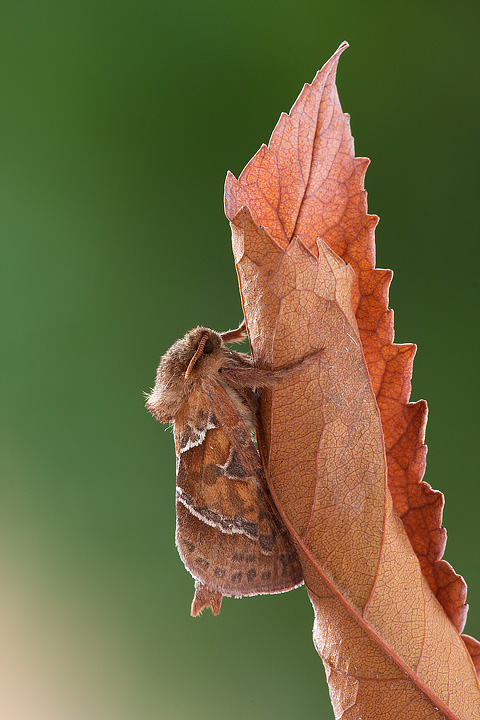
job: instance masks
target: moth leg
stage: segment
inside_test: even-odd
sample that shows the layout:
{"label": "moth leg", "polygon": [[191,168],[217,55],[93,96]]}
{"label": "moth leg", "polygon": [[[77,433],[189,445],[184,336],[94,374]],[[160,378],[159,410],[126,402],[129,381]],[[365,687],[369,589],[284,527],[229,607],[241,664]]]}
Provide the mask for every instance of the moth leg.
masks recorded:
{"label": "moth leg", "polygon": [[217,616],[220,612],[223,596],[220,592],[211,590],[204,585],[199,580],[195,580],[195,592],[191,607],[191,616],[194,617],[200,616],[205,608],[210,608],[213,614]]}
{"label": "moth leg", "polygon": [[246,332],[246,327],[245,320],[243,320],[237,329],[224,332],[220,333],[223,343],[234,343],[241,342],[247,337]]}
{"label": "moth leg", "polygon": [[249,368],[237,368],[223,367],[219,371],[223,378],[233,387],[238,389],[247,387],[268,388],[273,388],[282,380],[307,369],[311,364],[315,363],[322,354],[322,350],[320,350],[306,356],[306,357],[290,366],[283,368],[272,370],[262,369],[253,367]]}

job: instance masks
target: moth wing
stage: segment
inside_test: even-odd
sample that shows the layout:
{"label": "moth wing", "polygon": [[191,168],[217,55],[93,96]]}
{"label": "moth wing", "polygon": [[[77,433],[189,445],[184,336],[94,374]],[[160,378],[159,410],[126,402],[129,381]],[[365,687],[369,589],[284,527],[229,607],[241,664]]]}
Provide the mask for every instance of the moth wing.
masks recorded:
{"label": "moth wing", "polygon": [[296,551],[275,507],[267,487],[258,455],[250,433],[230,397],[218,383],[211,382],[202,392],[192,393],[185,416],[175,423],[177,455],[177,518],[176,541],[179,552],[186,567],[197,580],[213,592],[228,596],[251,595],[286,591],[300,585],[303,580],[301,568]]}

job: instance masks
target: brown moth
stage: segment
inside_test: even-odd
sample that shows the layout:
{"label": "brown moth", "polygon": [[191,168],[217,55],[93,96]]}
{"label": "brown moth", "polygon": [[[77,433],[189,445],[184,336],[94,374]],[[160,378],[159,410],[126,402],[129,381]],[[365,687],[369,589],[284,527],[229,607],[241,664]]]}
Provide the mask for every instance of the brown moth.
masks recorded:
{"label": "brown moth", "polygon": [[260,387],[274,386],[278,373],[255,368],[249,355],[229,350],[224,344],[243,340],[244,324],[237,330],[221,334],[204,327],[196,327],[174,344],[161,359],[154,388],[145,405],[161,423],[173,422],[177,463],[176,498],[176,543],[182,561],[195,580],[195,593],[190,613],[195,616],[208,606],[215,615],[219,613],[223,596],[242,596],[283,592],[301,585],[303,578],[297,553],[270,495],[253,437],[256,425]]}

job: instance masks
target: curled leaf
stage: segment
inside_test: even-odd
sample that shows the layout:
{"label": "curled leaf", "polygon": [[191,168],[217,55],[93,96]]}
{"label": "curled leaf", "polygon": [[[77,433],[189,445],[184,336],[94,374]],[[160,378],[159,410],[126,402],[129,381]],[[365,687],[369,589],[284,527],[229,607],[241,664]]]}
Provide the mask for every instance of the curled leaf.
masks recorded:
{"label": "curled leaf", "polygon": [[442,558],[446,533],[441,527],[443,496],[424,482],[426,403],[408,403],[414,345],[393,345],[393,313],[388,308],[388,287],[392,272],[374,269],[374,228],[378,218],[368,215],[363,180],[368,160],[355,158],[348,117],[342,113],[335,85],[336,68],[344,43],[317,75],[312,85],[306,85],[289,115],[282,115],[267,148],[263,146],[237,180],[227,175],[224,205],[232,226],[234,252],[248,332],[257,366],[275,369],[296,364],[304,357],[317,353],[317,361],[263,394],[261,448],[278,508],[297,543],[307,586],[316,614],[314,640],[325,666],[337,718],[470,718],[480,716],[480,694],[473,662],[478,663],[478,641],[459,635],[466,617],[465,583]]}

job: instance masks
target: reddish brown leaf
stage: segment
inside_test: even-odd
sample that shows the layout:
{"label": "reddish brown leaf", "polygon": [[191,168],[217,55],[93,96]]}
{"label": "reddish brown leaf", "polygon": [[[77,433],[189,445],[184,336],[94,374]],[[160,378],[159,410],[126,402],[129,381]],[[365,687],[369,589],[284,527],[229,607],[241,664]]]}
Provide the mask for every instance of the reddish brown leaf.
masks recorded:
{"label": "reddish brown leaf", "polygon": [[388,288],[392,272],[374,269],[374,228],[378,218],[367,214],[363,177],[369,161],[355,158],[348,118],[342,113],[335,85],[336,68],[344,43],[298,98],[289,116],[282,115],[267,148],[263,146],[237,180],[228,174],[225,195],[226,213],[232,223],[234,249],[247,327],[256,363],[261,367],[282,368],[322,349],[316,363],[264,396],[262,407],[263,438],[261,444],[277,504],[299,545],[307,586],[316,612],[315,644],[324,661],[336,715],[345,718],[412,718],[429,717],[470,718],[480,716],[480,694],[471,659],[478,665],[479,645],[474,639],[457,635],[465,620],[465,583],[442,558],[446,533],[441,527],[443,496],[421,481],[424,472],[426,403],[408,403],[414,345],[393,345],[393,314],[388,308]]}

